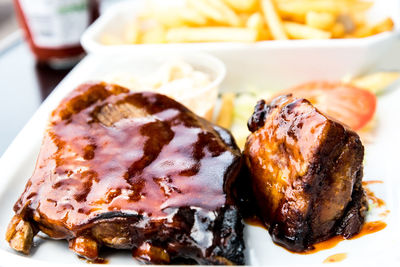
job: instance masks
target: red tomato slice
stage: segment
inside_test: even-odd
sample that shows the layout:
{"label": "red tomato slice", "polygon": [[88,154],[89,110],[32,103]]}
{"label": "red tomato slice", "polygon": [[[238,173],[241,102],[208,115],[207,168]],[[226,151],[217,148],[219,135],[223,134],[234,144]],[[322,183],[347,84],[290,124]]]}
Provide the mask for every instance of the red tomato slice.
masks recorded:
{"label": "red tomato slice", "polygon": [[365,126],[373,117],[376,110],[377,100],[374,94],[366,90],[338,82],[327,82],[322,81],[318,82],[312,82],[301,85],[285,91],[285,93],[291,93],[296,97],[304,98],[308,100],[318,109],[322,112],[348,126],[354,130],[359,130]]}

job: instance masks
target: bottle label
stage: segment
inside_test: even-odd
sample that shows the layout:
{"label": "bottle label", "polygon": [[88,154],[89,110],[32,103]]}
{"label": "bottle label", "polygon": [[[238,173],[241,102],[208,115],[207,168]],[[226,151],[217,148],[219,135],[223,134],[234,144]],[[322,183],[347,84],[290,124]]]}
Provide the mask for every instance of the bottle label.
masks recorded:
{"label": "bottle label", "polygon": [[89,25],[89,0],[20,0],[20,4],[26,20],[32,39],[36,46],[43,47],[54,48],[79,44],[80,38],[82,34]]}

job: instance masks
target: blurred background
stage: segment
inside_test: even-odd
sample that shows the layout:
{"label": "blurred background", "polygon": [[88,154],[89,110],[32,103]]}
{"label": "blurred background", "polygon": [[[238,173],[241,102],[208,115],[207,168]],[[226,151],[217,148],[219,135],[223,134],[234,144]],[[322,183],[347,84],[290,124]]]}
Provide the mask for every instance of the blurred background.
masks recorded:
{"label": "blurred background", "polygon": [[11,33],[17,30],[18,27],[15,15],[13,8],[13,4],[12,0],[0,0],[0,39],[2,39]]}
{"label": "blurred background", "polygon": [[[58,69],[53,69],[48,66],[40,64],[36,61],[28,45],[24,40],[22,30],[20,30],[15,11],[14,0],[0,0],[0,98],[3,102],[0,106],[0,157],[18,133],[33,115],[42,102],[68,73],[72,69],[73,65],[68,68]],[[100,11],[106,9],[110,6],[124,0],[99,0],[100,7]]]}
{"label": "blurred background", "polygon": [[[18,29],[18,25],[15,13],[14,11],[13,0],[0,0],[0,40],[4,39],[6,37],[10,34],[14,32]],[[118,2],[125,1],[123,0],[100,0],[102,9],[105,9],[114,4]]]}

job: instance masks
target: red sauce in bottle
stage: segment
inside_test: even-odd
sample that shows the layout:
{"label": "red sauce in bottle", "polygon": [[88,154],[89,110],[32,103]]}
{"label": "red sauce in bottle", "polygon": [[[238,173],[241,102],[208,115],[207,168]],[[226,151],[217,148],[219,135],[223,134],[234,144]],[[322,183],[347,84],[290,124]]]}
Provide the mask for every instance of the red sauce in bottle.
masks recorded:
{"label": "red sauce in bottle", "polygon": [[15,8],[20,24],[24,31],[26,39],[32,51],[39,62],[44,63],[48,63],[51,65],[63,66],[77,61],[84,53],[84,51],[80,44],[80,37],[83,32],[99,15],[99,5],[98,0],[14,0]]}

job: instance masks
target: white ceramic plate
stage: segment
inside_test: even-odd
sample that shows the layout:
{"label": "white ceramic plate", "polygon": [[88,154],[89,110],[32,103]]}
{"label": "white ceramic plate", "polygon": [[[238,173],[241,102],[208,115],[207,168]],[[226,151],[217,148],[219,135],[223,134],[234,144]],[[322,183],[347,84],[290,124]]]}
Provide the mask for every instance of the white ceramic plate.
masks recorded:
{"label": "white ceramic plate", "polygon": [[[387,17],[391,17],[395,23],[395,31],[383,33],[375,36],[359,39],[309,40],[267,41],[247,44],[243,43],[202,43],[180,44],[142,44],[107,46],[100,43],[101,35],[106,34],[122,35],[126,26],[145,6],[145,0],[132,0],[117,4],[108,10],[92,25],[88,29],[82,37],[81,42],[87,52],[96,52],[106,53],[112,51],[124,51],[131,54],[140,54],[149,50],[166,51],[200,51],[210,53],[218,57],[226,63],[228,68],[228,74],[226,82],[231,88],[241,88],[247,84],[232,74],[246,69],[248,78],[254,86],[263,86],[266,78],[261,74],[276,73],[268,80],[269,86],[282,87],[290,86],[296,83],[318,78],[331,79],[338,79],[346,75],[355,75],[369,70],[374,67],[376,62],[390,49],[392,42],[400,32],[400,0],[375,0],[375,5],[369,13],[370,20],[374,21]],[[153,0],[153,2],[164,6],[174,6],[182,4],[182,0]],[[328,69],[326,66],[328,61],[330,65]],[[287,77],[289,72],[292,77]]]}
{"label": "white ceramic plate", "polygon": [[[273,244],[267,232],[263,229],[246,225],[245,234],[247,264],[252,265],[284,266],[319,265],[329,256],[338,253],[347,253],[347,259],[337,265],[366,265],[399,266],[400,262],[400,241],[398,227],[400,223],[399,214],[400,189],[398,179],[398,153],[400,146],[398,137],[400,106],[397,102],[400,98],[400,90],[394,89],[379,98],[378,113],[379,122],[374,142],[366,147],[365,172],[365,180],[381,180],[385,183],[375,185],[373,189],[377,196],[385,200],[390,213],[384,220],[388,225],[384,230],[355,240],[341,242],[335,248],[310,255],[299,255],[293,254],[280,247]],[[68,249],[67,241],[44,240],[36,238],[36,245],[30,256],[24,256],[14,252],[8,245],[4,239],[5,229],[13,214],[12,207],[22,191],[34,168],[38,152],[40,148],[43,131],[50,113],[58,104],[63,97],[80,83],[108,71],[113,64],[106,64],[116,59],[105,56],[91,55],[82,61],[66,78],[47,99],[14,141],[0,160],[0,265],[9,266],[52,266],[56,264],[77,265],[88,265]],[[107,256],[110,266],[125,264],[128,265],[137,264],[128,251],[116,251]],[[246,70],[235,74],[240,79],[248,81]],[[222,86],[224,90],[229,90],[228,85],[224,82]],[[369,220],[377,219],[370,216]]]}

